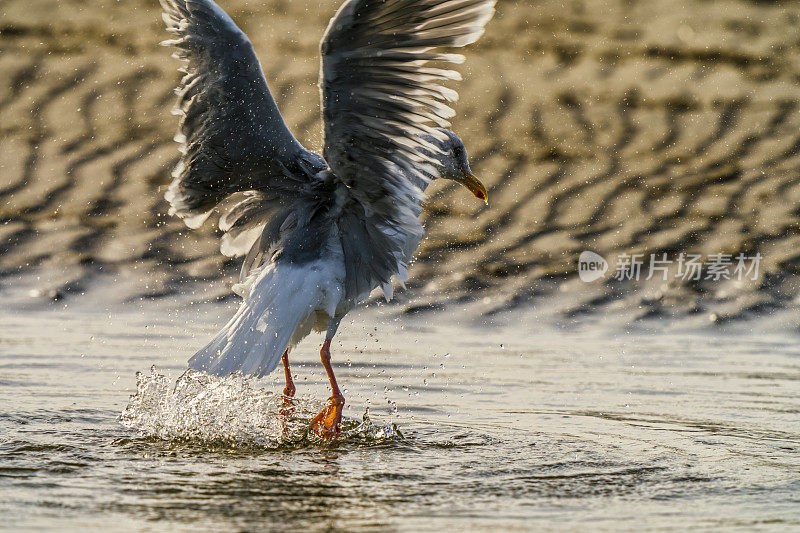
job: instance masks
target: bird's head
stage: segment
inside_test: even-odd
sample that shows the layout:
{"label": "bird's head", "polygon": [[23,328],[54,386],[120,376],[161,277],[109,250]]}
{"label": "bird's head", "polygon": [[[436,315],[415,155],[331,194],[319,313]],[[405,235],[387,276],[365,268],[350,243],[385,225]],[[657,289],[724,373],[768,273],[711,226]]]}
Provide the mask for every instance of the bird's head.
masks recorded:
{"label": "bird's head", "polygon": [[473,175],[468,161],[466,149],[462,141],[454,132],[441,128],[436,129],[448,138],[444,140],[432,139],[433,143],[442,151],[433,157],[439,162],[439,177],[457,182],[465,187],[477,198],[483,201],[488,205],[488,195],[485,186]]}

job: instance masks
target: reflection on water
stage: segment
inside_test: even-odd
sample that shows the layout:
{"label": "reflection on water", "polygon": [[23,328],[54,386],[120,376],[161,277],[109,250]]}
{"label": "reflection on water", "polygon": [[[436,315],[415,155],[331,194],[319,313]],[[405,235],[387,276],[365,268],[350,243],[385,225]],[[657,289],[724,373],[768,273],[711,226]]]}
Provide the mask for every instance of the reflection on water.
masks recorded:
{"label": "reflection on water", "polygon": [[[367,407],[376,431],[396,423],[404,436],[360,432],[332,445],[301,440],[302,420],[316,410],[328,394],[314,341],[301,345],[291,357],[301,398],[286,441],[277,415],[281,376],[261,381],[184,374],[185,358],[215,330],[212,321],[201,317],[188,325],[185,312],[169,315],[150,311],[112,315],[45,313],[1,317],[6,326],[0,339],[0,511],[7,527],[180,528],[292,529],[577,528],[609,529],[784,526],[800,525],[797,495],[800,485],[799,357],[789,337],[612,336],[600,331],[534,335],[514,328],[429,327],[419,322],[373,328],[382,322],[366,314],[344,327],[333,355],[341,384],[346,388],[348,429],[356,429]],[[156,363],[158,372],[142,374],[135,390],[134,374]]]}

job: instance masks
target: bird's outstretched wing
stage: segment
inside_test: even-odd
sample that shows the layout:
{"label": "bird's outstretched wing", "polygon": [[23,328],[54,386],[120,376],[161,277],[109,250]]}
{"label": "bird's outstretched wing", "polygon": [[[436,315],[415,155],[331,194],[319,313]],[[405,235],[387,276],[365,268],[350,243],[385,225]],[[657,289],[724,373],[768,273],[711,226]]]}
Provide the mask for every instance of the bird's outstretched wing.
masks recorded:
{"label": "bird's outstretched wing", "polygon": [[[167,29],[175,36],[161,44],[176,47],[174,56],[186,62],[182,70],[185,74],[177,90],[178,98],[175,113],[181,115],[180,128],[176,138],[181,144],[182,158],[173,173],[173,180],[165,197],[171,204],[170,214],[178,214],[191,228],[201,225],[215,205],[233,192],[256,190],[267,196],[279,194],[280,189],[292,190],[300,185],[292,182],[304,174],[285,170],[303,163],[308,153],[292,135],[283,120],[269,89],[250,41],[227,14],[213,0],[160,0]],[[252,196],[247,205],[254,204]],[[236,222],[228,217],[230,225]],[[240,248],[233,253],[243,253]]]}
{"label": "bird's outstretched wing", "polygon": [[419,136],[442,136],[432,126],[449,126],[447,121],[455,112],[445,103],[457,100],[457,92],[440,85],[443,81],[460,79],[457,72],[437,67],[442,62],[461,63],[464,56],[437,52],[435,48],[464,46],[478,40],[493,13],[496,0],[347,0],[332,19],[321,43],[322,64],[321,80],[325,159],[336,175],[379,210],[421,195],[419,184],[432,174],[424,148],[434,149]]}

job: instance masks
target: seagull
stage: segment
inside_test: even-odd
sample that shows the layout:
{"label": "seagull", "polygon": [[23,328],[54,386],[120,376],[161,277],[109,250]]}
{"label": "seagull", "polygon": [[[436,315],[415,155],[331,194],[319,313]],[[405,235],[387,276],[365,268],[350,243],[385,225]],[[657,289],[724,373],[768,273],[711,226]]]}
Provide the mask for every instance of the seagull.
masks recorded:
{"label": "seagull", "polygon": [[220,249],[226,256],[244,256],[238,283],[232,289],[244,299],[236,313],[220,332],[188,361],[190,368],[216,375],[239,373],[260,377],[273,371],[281,361],[285,372],[284,400],[291,402],[296,391],[289,366],[289,351],[313,330],[326,333],[320,354],[333,394],[310,424],[310,430],[322,439],[339,436],[344,400],[331,364],[330,344],[344,316],[379,287],[387,301],[408,276],[407,269],[424,233],[419,214],[428,184],[439,178],[458,182],[488,205],[486,187],[472,174],[463,141],[448,128],[458,94],[441,83],[462,78],[445,65],[463,63],[464,56],[440,50],[468,45],[480,37],[493,14],[496,0],[346,0],[332,18],[322,39],[320,81],[324,142],[322,155],[304,148],[288,129],[271,94],[250,40],[213,0],[159,0],[170,39],[160,43],[175,48],[173,56],[183,62],[174,113],[181,117],[176,139],[182,152],[166,194],[170,214],[180,217],[190,229],[199,227],[215,212],[222,235]]}

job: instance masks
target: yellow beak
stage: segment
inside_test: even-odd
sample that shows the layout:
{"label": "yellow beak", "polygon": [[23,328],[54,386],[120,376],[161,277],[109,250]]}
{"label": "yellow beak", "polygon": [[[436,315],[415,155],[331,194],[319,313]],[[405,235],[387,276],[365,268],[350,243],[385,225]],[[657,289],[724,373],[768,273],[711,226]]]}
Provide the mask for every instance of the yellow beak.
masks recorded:
{"label": "yellow beak", "polygon": [[464,178],[461,183],[477,198],[484,201],[485,204],[488,205],[488,195],[485,186],[473,175],[467,171],[463,171]]}

